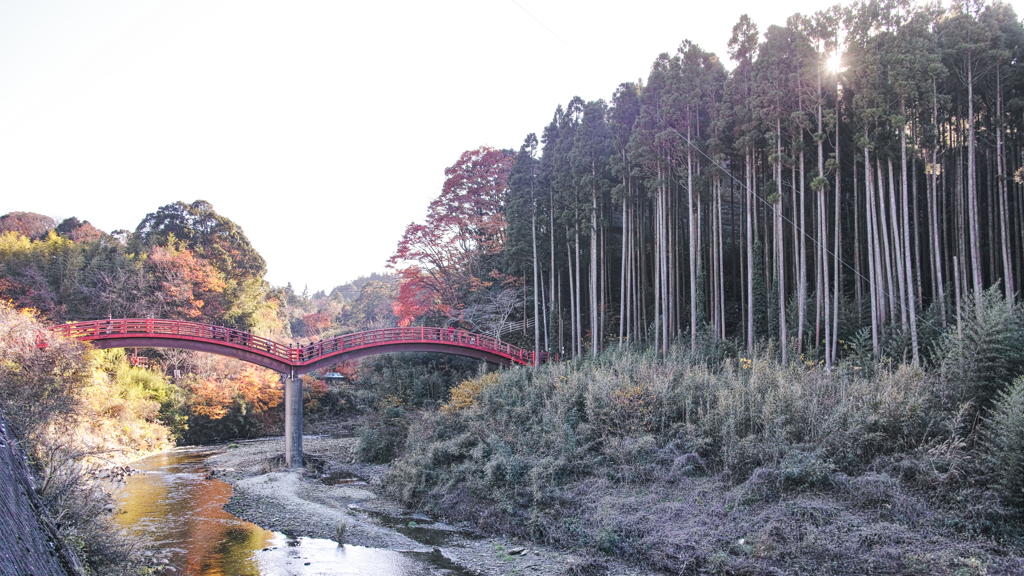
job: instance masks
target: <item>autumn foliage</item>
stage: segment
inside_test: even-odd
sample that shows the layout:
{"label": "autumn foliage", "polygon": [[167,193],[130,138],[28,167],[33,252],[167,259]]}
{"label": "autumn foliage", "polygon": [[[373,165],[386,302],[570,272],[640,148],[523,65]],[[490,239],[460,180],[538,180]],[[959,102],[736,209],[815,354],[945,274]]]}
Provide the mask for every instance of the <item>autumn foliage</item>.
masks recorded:
{"label": "autumn foliage", "polygon": [[456,163],[445,170],[446,179],[440,196],[430,204],[425,223],[410,223],[388,264],[401,273],[403,287],[395,304],[395,313],[406,326],[416,317],[433,311],[444,317],[454,317],[465,300],[466,294],[491,283],[485,258],[502,250],[507,224],[503,211],[503,201],[515,156],[503,151],[484,146],[464,153]]}
{"label": "autumn foliage", "polygon": [[262,435],[275,430],[281,419],[280,410],[272,410],[283,402],[283,388],[277,374],[270,370],[248,364],[238,367],[238,362],[227,359],[218,359],[218,372],[195,380],[189,387],[189,427],[184,439],[188,443],[200,443],[212,440]]}
{"label": "autumn foliage", "polygon": [[303,319],[308,335],[312,337],[319,337],[331,326],[331,317],[320,311],[303,316]]}
{"label": "autumn foliage", "polygon": [[47,232],[55,227],[56,223],[51,217],[29,212],[11,212],[0,217],[0,233],[9,232],[14,232],[29,238],[39,239],[46,236]]}
{"label": "autumn foliage", "polygon": [[474,379],[469,379],[465,380],[455,387],[451,389],[449,400],[441,407],[441,411],[445,413],[452,413],[463,410],[466,410],[476,405],[479,397],[484,389],[493,386],[497,383],[497,373],[493,372]]}
{"label": "autumn foliage", "polygon": [[431,297],[433,293],[427,285],[418,266],[411,266],[400,271],[401,281],[398,296],[392,304],[393,313],[397,319],[398,326],[404,327],[409,326],[418,317],[428,312],[432,304]]}
{"label": "autumn foliage", "polygon": [[192,388],[193,399],[192,408],[193,413],[213,419],[218,419],[226,416],[235,404],[242,405],[258,415],[278,405],[283,401],[283,389],[277,374],[270,370],[252,365],[246,365],[240,371],[225,378],[205,378],[198,381]]}
{"label": "autumn foliage", "polygon": [[195,414],[213,419],[220,419],[227,414],[232,402],[230,390],[215,378],[206,378],[198,381],[192,388],[193,400],[191,410]]}
{"label": "autumn foliage", "polygon": [[156,287],[161,301],[165,307],[165,312],[171,316],[193,319],[214,319],[223,312],[222,295],[226,284],[216,270],[206,261],[196,257],[191,250],[176,248],[173,243],[165,247],[154,247],[150,250],[147,266],[156,281]]}

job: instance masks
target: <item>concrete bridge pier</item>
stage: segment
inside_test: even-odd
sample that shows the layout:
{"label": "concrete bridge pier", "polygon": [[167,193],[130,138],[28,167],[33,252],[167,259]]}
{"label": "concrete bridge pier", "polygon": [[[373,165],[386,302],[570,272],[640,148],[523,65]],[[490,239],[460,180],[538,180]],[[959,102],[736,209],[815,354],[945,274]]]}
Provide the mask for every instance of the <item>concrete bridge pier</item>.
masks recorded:
{"label": "concrete bridge pier", "polygon": [[303,410],[302,381],[300,377],[293,372],[282,375],[285,397],[285,461],[287,469],[297,469],[303,467],[302,454],[302,438],[303,434],[302,427]]}

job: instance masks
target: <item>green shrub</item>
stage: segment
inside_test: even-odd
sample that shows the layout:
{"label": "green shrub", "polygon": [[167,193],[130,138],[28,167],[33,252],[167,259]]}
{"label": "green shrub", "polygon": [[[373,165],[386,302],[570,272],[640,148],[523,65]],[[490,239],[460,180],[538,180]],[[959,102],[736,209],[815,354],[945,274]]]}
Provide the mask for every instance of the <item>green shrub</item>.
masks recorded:
{"label": "green shrub", "polygon": [[974,298],[969,295],[964,298],[962,320],[960,324],[948,330],[938,346],[937,358],[949,403],[954,404],[975,401],[977,409],[984,410],[1000,391],[1016,377],[1024,372],[1024,314],[1018,304],[1008,305],[996,286],[983,294],[981,308],[977,307]]}
{"label": "green shrub", "polygon": [[405,406],[434,406],[448,399],[450,387],[475,376],[480,370],[481,362],[473,359],[437,353],[396,353],[372,357],[360,364],[357,376],[359,387],[370,398],[359,398],[368,406],[389,398],[398,399]]}
{"label": "green shrub", "polygon": [[981,427],[981,436],[986,466],[994,481],[993,483],[1005,504],[1018,512],[1024,512],[1024,376],[1016,380],[1011,387],[996,397],[992,411]]}
{"label": "green shrub", "polygon": [[372,463],[387,463],[394,459],[399,453],[404,445],[408,428],[405,411],[401,407],[391,406],[384,409],[381,415],[371,415],[364,425],[357,429],[357,435],[360,439],[358,454],[361,460]]}

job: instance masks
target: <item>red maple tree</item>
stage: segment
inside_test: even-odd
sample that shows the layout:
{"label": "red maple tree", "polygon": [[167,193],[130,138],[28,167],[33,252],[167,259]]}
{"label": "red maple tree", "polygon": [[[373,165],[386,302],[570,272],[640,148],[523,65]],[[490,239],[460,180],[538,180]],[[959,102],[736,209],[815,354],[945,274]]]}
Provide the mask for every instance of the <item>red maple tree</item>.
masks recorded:
{"label": "red maple tree", "polygon": [[464,152],[457,162],[445,170],[446,179],[440,196],[430,203],[425,224],[412,223],[407,227],[395,253],[389,261],[389,266],[398,270],[403,278],[399,296],[393,307],[402,325],[408,325],[417,317],[431,310],[452,318],[461,307],[466,293],[491,284],[490,275],[481,269],[483,257],[500,251],[503,247],[507,223],[503,211],[503,203],[514,156],[493,148],[484,146]]}

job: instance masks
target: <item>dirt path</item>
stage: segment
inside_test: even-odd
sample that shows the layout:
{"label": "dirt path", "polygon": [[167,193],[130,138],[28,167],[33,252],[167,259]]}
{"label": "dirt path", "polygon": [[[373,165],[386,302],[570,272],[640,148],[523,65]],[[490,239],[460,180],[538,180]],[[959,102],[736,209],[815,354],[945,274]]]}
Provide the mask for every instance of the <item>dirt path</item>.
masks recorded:
{"label": "dirt path", "polygon": [[[545,576],[589,573],[585,568],[589,561],[585,553],[573,555],[499,537],[483,537],[467,525],[451,526],[404,508],[378,495],[387,467],[355,463],[356,438],[305,437],[303,446],[307,467],[301,471],[282,471],[283,438],[274,438],[240,442],[207,460],[214,476],[232,484],[235,492],[225,510],[267,529],[309,537],[337,539],[338,526],[343,526],[343,541],[348,544],[399,551],[426,552],[442,555],[452,562],[450,573],[483,575],[530,574]],[[627,566],[604,562],[609,576],[632,576],[642,573]]]}

